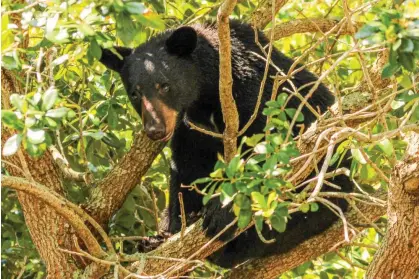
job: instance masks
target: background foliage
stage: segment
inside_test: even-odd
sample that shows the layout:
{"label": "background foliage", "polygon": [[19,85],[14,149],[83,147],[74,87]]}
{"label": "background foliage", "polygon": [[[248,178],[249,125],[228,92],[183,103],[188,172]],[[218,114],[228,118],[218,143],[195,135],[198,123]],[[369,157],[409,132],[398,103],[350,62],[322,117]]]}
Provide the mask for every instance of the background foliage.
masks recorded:
{"label": "background foliage", "polygon": [[[154,34],[179,25],[215,18],[220,1],[182,0],[135,2],[116,0],[90,1],[86,0],[38,1],[39,5],[17,4],[13,1],[4,0],[2,10],[2,67],[19,72],[26,71],[25,94],[11,96],[12,109],[2,111],[2,122],[17,132],[3,147],[3,155],[13,154],[20,146],[33,156],[41,156],[50,144],[57,145],[74,170],[91,173],[95,179],[100,179],[115,165],[130,148],[134,133],[141,129],[140,120],[128,100],[118,76],[104,68],[97,60],[101,54],[101,47],[109,48],[115,45],[134,47],[144,42]],[[281,187],[289,187],[286,181],[265,179],[279,163],[284,166],[278,170],[288,173],[289,158],[297,155],[294,141],[284,142],[289,126],[289,118],[295,116],[295,111],[280,111],[285,100],[281,94],[277,100],[266,105],[265,113],[271,117],[270,127],[277,131],[265,138],[259,134],[241,143],[256,147],[253,154],[246,162],[238,156],[227,166],[220,160],[211,179],[207,178],[198,182],[213,180],[204,197],[204,203],[219,189],[223,203],[235,202],[240,226],[244,227],[254,217],[259,225],[264,219],[280,232],[285,229],[288,210],[284,205],[273,202]],[[387,127],[375,122],[365,130],[373,134],[397,128],[400,119],[412,110],[407,122],[414,123],[419,120],[417,96],[411,86],[417,82],[417,60],[419,56],[419,6],[413,1],[406,1],[396,9],[391,1],[353,0],[348,4],[353,9],[373,1],[373,8],[354,16],[353,20],[363,26],[355,37],[347,35],[322,41],[301,63],[310,63],[328,55],[344,52],[352,47],[354,40],[360,40],[361,47],[375,49],[389,45],[391,50],[390,59],[383,72],[383,77],[394,77],[399,83],[400,89],[408,88],[394,100],[391,113],[385,116]],[[170,157],[170,148],[165,148],[155,161],[148,173],[129,196],[121,209],[110,221],[110,236],[149,236],[157,233],[158,212],[165,208],[167,201],[168,161]],[[24,269],[23,278],[43,278],[45,272],[24,222],[22,211],[13,191],[2,188],[2,273],[5,278],[15,278]],[[281,276],[281,278],[361,278],[382,236],[373,229],[367,229],[361,234],[357,245],[321,257]],[[365,191],[373,191],[388,186],[367,161],[366,156],[388,176],[394,163],[401,156],[406,145],[400,139],[386,140],[367,145],[349,137],[334,158],[335,162],[345,152],[350,152],[354,159],[351,174]],[[344,14],[341,1],[325,1],[298,0],[289,2],[277,16],[277,23],[299,18],[342,18]],[[332,90],[344,94],[347,89],[355,86],[364,78],[359,56],[351,55],[339,63],[337,68],[325,81]],[[275,42],[275,46],[291,57],[297,57],[316,42],[318,34],[296,34]],[[83,184],[65,180],[66,196],[76,204],[85,201],[88,190]],[[258,2],[250,0],[239,2],[233,13],[233,17],[248,21]],[[309,69],[318,74],[328,69],[335,61],[332,55],[332,59],[312,65]],[[116,246],[128,253],[135,251],[135,241],[126,241]],[[369,66],[376,59],[377,51],[363,52],[363,58]],[[301,202],[297,208],[302,211],[316,210],[317,205]],[[255,181],[252,190],[245,186],[250,175],[262,177]],[[21,10],[22,21],[15,21],[15,10]],[[23,49],[18,45],[29,36],[28,47]],[[378,227],[386,227],[384,218]]]}

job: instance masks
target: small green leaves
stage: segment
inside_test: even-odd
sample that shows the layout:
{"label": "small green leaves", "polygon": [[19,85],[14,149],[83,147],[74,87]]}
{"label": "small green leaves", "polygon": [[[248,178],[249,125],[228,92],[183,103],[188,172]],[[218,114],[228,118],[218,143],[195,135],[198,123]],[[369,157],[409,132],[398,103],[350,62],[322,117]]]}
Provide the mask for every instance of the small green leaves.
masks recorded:
{"label": "small green leaves", "polygon": [[47,117],[56,118],[61,118],[65,116],[69,111],[69,109],[64,107],[62,107],[60,108],[54,109],[47,111],[46,115]]}
{"label": "small green leaves", "polygon": [[367,162],[363,155],[359,149],[351,149],[351,152],[354,159],[355,160],[360,163],[362,164],[366,164]]}
{"label": "small green leaves", "polygon": [[22,96],[18,94],[12,94],[10,97],[10,101],[13,106],[20,111],[20,112],[25,113],[27,109],[27,103],[23,100],[23,96]]}
{"label": "small green leaves", "polygon": [[227,168],[226,169],[226,173],[228,178],[230,178],[234,177],[235,173],[239,170],[240,166],[241,160],[239,156],[235,156],[230,162]]}
{"label": "small green leaves", "polygon": [[10,156],[16,153],[20,145],[22,138],[20,134],[16,134],[12,136],[5,142],[3,149],[3,155],[6,156]]}
{"label": "small green leaves", "polygon": [[240,215],[238,217],[238,224],[237,224],[240,229],[244,229],[250,222],[252,218],[252,211],[250,210],[240,210]]}
{"label": "small green leaves", "polygon": [[45,140],[45,131],[43,130],[36,130],[28,129],[27,134],[27,138],[30,143],[35,144],[39,144],[44,142]]}
{"label": "small green leaves", "polygon": [[45,111],[51,109],[57,99],[58,95],[58,91],[53,87],[51,87],[43,94],[42,99],[42,110],[44,110]]}
{"label": "small green leaves", "polygon": [[286,229],[286,218],[279,216],[275,214],[270,219],[271,224],[273,228],[277,231],[281,233],[285,231]]}
{"label": "small green leaves", "polygon": [[302,203],[304,204],[301,204],[299,208],[301,212],[305,213],[309,212],[310,208],[310,204],[306,203]]}
{"label": "small green leaves", "polygon": [[134,14],[141,14],[145,11],[145,7],[142,3],[134,2],[129,2],[125,4],[125,8],[129,13]]}

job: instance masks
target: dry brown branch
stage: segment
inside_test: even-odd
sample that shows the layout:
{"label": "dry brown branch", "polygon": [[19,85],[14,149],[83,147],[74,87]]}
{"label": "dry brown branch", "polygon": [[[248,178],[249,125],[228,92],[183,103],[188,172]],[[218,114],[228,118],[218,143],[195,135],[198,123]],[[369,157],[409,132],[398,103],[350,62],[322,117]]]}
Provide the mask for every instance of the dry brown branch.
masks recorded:
{"label": "dry brown branch", "polygon": [[[337,25],[339,21],[330,19],[318,18],[309,18],[307,19],[297,19],[286,22],[279,24],[273,28],[274,35],[273,36],[273,40],[275,41],[280,39],[286,37],[296,34],[310,32],[310,33],[321,32],[327,32],[333,28]],[[341,35],[343,35],[352,33],[349,24],[345,24],[339,31],[337,30],[333,32],[337,32]],[[269,29],[264,32],[269,38],[273,29]]]}
{"label": "dry brown branch", "polygon": [[419,133],[412,133],[408,139],[408,146],[405,158],[396,165],[392,172],[389,189],[389,202],[387,211],[388,219],[387,233],[380,248],[375,255],[373,261],[370,265],[366,277],[371,279],[376,278],[388,279],[393,278],[416,278],[419,273],[419,172]]}
{"label": "dry brown branch", "polygon": [[224,152],[224,159],[228,162],[236,155],[237,145],[237,138],[239,126],[239,117],[235,101],[233,97],[232,90],[233,78],[232,80],[231,57],[231,45],[229,20],[229,16],[233,10],[236,4],[237,0],[225,0],[218,11],[217,17],[219,44],[219,59],[220,57],[219,70],[220,77],[219,84],[220,101],[225,125],[225,129],[223,134]]}

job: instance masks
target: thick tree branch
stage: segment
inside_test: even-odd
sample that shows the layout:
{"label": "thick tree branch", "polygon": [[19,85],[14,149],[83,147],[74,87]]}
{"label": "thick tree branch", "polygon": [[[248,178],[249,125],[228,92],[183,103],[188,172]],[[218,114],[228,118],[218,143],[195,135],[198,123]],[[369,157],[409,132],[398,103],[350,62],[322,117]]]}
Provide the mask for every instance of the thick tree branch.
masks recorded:
{"label": "thick tree branch", "polygon": [[85,206],[86,210],[99,224],[106,225],[110,218],[122,205],[128,194],[135,186],[141,182],[141,178],[147,171],[156,157],[161,151],[165,143],[150,140],[143,131],[136,135],[130,151],[124,157],[115,167],[96,187],[92,189],[90,199]]}
{"label": "thick tree branch", "polygon": [[[71,248],[73,244],[71,238],[73,232],[67,221],[59,215],[52,209],[34,197],[18,191],[18,198],[23,210],[25,218],[25,222],[30,232],[32,240],[45,263],[48,274],[47,278],[72,278],[72,275],[78,268],[76,263],[71,256],[58,250],[59,246]],[[62,195],[63,191],[58,170],[54,165],[52,157],[50,153],[46,152],[42,158],[36,159],[32,158],[25,152],[19,149],[18,154],[7,158],[8,161],[21,168],[19,169],[6,165],[7,170],[11,175],[26,177],[44,185],[49,189]],[[10,108],[9,98],[11,93],[23,93],[24,91],[15,73],[2,68],[2,78],[1,82],[2,96],[2,108],[6,109]],[[2,126],[2,144],[13,134],[8,129]],[[28,43],[25,36],[24,44]],[[19,18],[15,20],[19,25]]]}
{"label": "thick tree branch", "polygon": [[[286,37],[296,34],[310,32],[310,33],[321,32],[327,32],[336,26],[340,22],[337,20],[328,19],[320,18],[308,18],[306,19],[297,19],[282,23],[276,26],[273,30],[271,29],[266,30],[265,33],[269,38],[272,31],[274,32],[273,39],[275,41],[280,39]],[[349,34],[353,32],[352,31],[349,24],[345,24],[343,27],[335,31],[337,34],[337,32],[341,35]]]}
{"label": "thick tree branch", "polygon": [[405,158],[397,164],[392,173],[389,187],[388,221],[387,233],[380,248],[375,255],[373,261],[370,265],[366,277],[371,279],[378,278],[386,279],[395,278],[416,278],[419,273],[419,172],[419,133],[413,133],[408,140],[408,148]]}
{"label": "thick tree branch", "polygon": [[71,203],[57,194],[54,194],[48,190],[45,186],[35,182],[31,182],[23,178],[7,176],[2,176],[2,187],[9,187],[13,189],[30,195],[50,206],[57,213],[66,219],[69,224],[75,229],[77,234],[85,244],[91,254],[98,257],[102,257],[106,255],[93,235],[78,214],[74,211],[74,207],[78,207],[76,205],[70,206]]}
{"label": "thick tree branch", "polygon": [[224,122],[225,122],[225,129],[223,134],[224,152],[224,159],[228,162],[236,155],[237,145],[237,138],[239,126],[239,116],[236,104],[232,94],[232,86],[233,82],[231,64],[231,45],[229,21],[229,16],[233,10],[236,4],[237,0],[225,0],[219,9],[217,17],[219,44],[219,56],[220,60],[219,67],[220,78],[219,83],[220,99]]}
{"label": "thick tree branch", "polygon": [[[265,0],[261,1],[258,7],[253,14],[251,20],[251,24],[252,22],[253,26],[259,29],[264,29],[267,24],[272,21],[272,10],[273,0]],[[287,0],[275,0],[275,14],[289,1]]]}

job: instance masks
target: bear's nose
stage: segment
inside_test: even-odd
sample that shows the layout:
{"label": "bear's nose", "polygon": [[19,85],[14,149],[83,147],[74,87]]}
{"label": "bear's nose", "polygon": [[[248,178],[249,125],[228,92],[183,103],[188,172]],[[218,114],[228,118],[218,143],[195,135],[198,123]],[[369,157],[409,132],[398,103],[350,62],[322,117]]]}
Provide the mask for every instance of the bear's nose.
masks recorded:
{"label": "bear's nose", "polygon": [[165,137],[165,127],[161,125],[146,125],[145,127],[145,131],[148,137],[153,140],[159,140]]}

